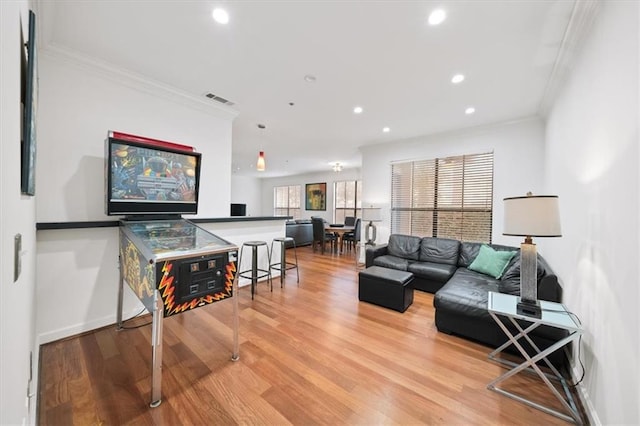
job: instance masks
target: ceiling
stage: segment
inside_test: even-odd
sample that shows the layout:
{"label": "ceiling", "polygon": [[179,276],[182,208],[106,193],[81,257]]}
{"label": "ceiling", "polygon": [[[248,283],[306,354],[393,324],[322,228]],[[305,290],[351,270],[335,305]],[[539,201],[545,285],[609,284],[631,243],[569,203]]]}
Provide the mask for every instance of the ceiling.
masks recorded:
{"label": "ceiling", "polygon": [[[233,170],[237,175],[271,177],[331,170],[331,163],[341,162],[345,169],[361,166],[361,146],[538,115],[573,11],[574,1],[481,1],[237,1],[62,0],[40,1],[37,6],[42,44],[65,49],[168,85],[201,99],[209,92],[233,102],[238,115],[233,124]],[[445,10],[448,18],[436,27],[427,23],[429,13],[438,7]],[[231,17],[227,26],[214,22],[211,11],[222,6]],[[258,151],[266,151],[267,171],[257,172],[255,167]],[[456,86],[450,82],[453,74],[464,73],[465,80]],[[473,115],[464,114],[468,106],[476,107]],[[352,113],[355,105],[364,108],[361,114]],[[305,81],[307,74],[316,77],[314,82]]]}

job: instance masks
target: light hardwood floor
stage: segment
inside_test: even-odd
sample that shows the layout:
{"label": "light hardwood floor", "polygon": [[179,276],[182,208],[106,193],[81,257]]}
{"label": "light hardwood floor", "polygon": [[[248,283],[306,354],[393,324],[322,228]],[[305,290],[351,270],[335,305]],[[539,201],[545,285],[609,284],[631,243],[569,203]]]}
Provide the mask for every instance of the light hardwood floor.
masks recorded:
{"label": "light hardwood floor", "polygon": [[[240,321],[240,360],[232,363],[231,301],[221,301],[164,320],[162,405],[150,409],[151,326],[119,331],[112,326],[42,346],[41,351],[38,423],[44,425],[207,425],[260,424],[267,425],[360,424],[460,424],[551,425],[565,422],[486,389],[486,384],[505,370],[487,359],[489,348],[463,339],[438,332],[434,324],[433,295],[416,290],[413,304],[404,314],[358,301],[358,282],[353,255],[320,254],[307,247],[299,248],[300,284],[296,284],[295,271],[289,271],[283,289],[276,278],[272,293],[263,281],[253,302],[248,287],[239,289]],[[520,375],[506,382],[510,389],[523,389],[538,400],[558,408],[559,404],[535,376]],[[127,322],[128,326],[149,322],[149,315]]]}

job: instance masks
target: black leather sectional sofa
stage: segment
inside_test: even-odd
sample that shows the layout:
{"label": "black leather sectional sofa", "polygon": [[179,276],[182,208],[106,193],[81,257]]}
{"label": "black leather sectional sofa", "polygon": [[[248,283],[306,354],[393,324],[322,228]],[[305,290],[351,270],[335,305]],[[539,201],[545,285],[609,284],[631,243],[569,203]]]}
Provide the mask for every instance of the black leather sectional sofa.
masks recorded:
{"label": "black leather sectional sofa", "polygon": [[[495,348],[507,341],[505,334],[493,320],[487,310],[488,292],[493,291],[519,295],[520,273],[520,248],[492,244],[488,245],[496,251],[512,251],[516,252],[499,279],[468,269],[480,251],[481,243],[463,242],[450,239],[427,237],[422,238],[413,236],[395,234],[390,236],[388,244],[366,247],[366,266],[377,266],[411,272],[414,274],[414,289],[434,293],[435,321],[438,330],[448,334],[454,334],[477,341]],[[543,258],[538,255],[538,299],[561,302],[562,290],[555,275]],[[532,334],[534,342],[541,348],[546,348],[564,336],[566,333],[552,327],[540,326]],[[553,363],[560,366],[565,364],[565,356],[561,353],[554,353],[550,358]]]}
{"label": "black leather sectional sofa", "polygon": [[[294,238],[297,246],[301,246],[308,245],[312,244],[313,240],[313,234],[312,223],[310,219],[300,219],[293,221],[288,221],[286,224],[286,236]],[[291,244],[287,244],[287,249],[293,245]]]}

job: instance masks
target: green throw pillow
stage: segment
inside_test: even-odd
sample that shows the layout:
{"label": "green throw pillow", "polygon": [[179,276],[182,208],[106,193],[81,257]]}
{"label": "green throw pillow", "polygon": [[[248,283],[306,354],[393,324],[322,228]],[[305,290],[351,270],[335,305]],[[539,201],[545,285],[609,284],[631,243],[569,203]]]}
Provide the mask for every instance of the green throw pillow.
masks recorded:
{"label": "green throw pillow", "polygon": [[482,245],[477,256],[469,266],[468,269],[488,275],[498,279],[501,277],[510,261],[517,252],[518,251],[497,251],[487,245]]}

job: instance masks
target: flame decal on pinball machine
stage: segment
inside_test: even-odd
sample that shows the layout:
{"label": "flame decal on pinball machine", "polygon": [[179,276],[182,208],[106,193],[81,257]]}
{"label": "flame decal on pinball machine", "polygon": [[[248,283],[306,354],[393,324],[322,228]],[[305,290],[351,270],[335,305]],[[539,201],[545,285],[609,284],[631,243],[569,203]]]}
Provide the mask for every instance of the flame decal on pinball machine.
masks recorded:
{"label": "flame decal on pinball machine", "polygon": [[176,305],[175,300],[175,293],[176,289],[174,283],[175,276],[171,275],[173,265],[170,261],[165,261],[162,267],[162,277],[158,287],[165,307],[165,316],[169,316],[175,314],[184,312],[206,304],[209,304],[232,296],[233,282],[236,275],[236,265],[233,261],[228,263],[225,267],[225,287],[224,291],[219,292],[201,297],[197,297],[188,302]]}
{"label": "flame decal on pinball machine", "polygon": [[163,274],[161,280],[157,289],[161,292],[161,296],[165,306],[165,315],[170,315],[173,313],[171,311],[174,305],[175,296],[174,295],[175,291],[175,287],[173,284],[175,277],[170,275],[171,271],[173,268],[173,264],[167,261],[165,261],[161,270]]}
{"label": "flame decal on pinball machine", "polygon": [[226,277],[225,285],[225,289],[227,293],[231,294],[234,280],[237,272],[235,262],[229,262],[226,266],[226,270],[225,279]]}

